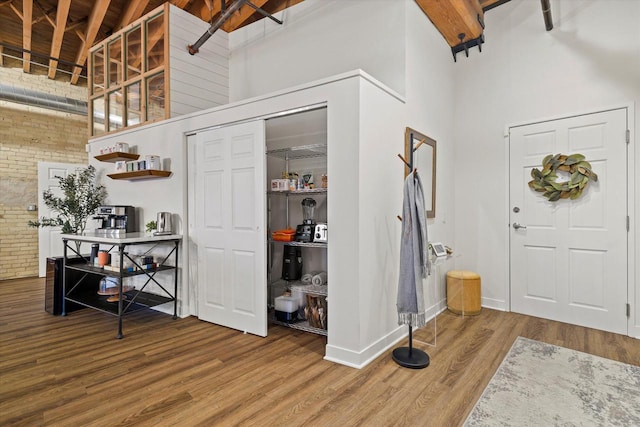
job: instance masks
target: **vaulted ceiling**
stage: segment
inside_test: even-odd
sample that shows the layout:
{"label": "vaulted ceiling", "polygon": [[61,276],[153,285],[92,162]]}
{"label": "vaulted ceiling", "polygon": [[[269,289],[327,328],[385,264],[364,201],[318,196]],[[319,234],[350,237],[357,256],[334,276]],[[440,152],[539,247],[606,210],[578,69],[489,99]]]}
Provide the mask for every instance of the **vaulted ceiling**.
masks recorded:
{"label": "vaulted ceiling", "polygon": [[[0,0],[0,66],[21,66],[25,72],[38,73],[45,73],[51,78],[66,80],[74,84],[85,84],[85,70],[88,48],[166,2],[166,0]],[[222,0],[169,0],[172,4],[208,22],[216,19],[221,14]],[[229,32],[265,17],[246,3],[223,24],[222,29]],[[269,13],[275,13],[304,0],[251,0],[252,4]],[[231,0],[226,0],[227,5],[232,4]]]}
{"label": "vaulted ceiling", "polygon": [[[73,84],[85,84],[87,52],[90,47],[167,1],[163,0],[0,0],[0,66],[22,67],[26,73],[48,74],[49,78],[69,81]],[[441,33],[455,54],[472,46],[481,46],[485,11],[504,3],[509,0],[414,0]],[[225,21],[220,29],[229,32],[260,19],[264,19],[264,12],[275,13],[304,0],[251,0],[251,4],[244,4]],[[169,0],[172,4],[208,22],[213,22],[221,16],[223,0]],[[233,2],[242,0],[226,0],[226,7],[230,9]]]}

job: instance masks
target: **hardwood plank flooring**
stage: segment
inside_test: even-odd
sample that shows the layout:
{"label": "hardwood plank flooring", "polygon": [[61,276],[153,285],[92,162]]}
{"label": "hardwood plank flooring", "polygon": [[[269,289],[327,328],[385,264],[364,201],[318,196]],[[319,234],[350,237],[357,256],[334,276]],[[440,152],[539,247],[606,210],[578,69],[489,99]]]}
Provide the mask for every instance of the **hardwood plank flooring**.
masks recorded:
{"label": "hardwood plank flooring", "polygon": [[437,317],[437,347],[425,345],[435,340],[430,326],[415,332],[416,346],[430,353],[431,366],[421,370],[405,369],[392,362],[390,350],[361,371],[323,360],[326,338],[277,326],[270,327],[268,338],[261,338],[190,318],[174,320],[170,316],[152,311],[136,313],[124,318],[124,340],[115,339],[117,321],[116,317],[88,309],[72,312],[67,317],[53,316],[44,311],[44,279],[33,278],[0,281],[0,425],[38,426],[43,425],[69,426],[92,425],[180,426],[203,425],[352,426],[459,426],[464,420],[518,335],[640,366],[640,341],[623,336],[517,314],[484,309],[480,315],[463,318],[446,311]]}

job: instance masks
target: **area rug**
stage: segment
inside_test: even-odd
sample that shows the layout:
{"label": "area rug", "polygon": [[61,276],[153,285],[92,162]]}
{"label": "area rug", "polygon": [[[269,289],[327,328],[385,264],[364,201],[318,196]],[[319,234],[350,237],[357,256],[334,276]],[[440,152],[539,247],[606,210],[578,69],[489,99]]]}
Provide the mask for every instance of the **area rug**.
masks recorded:
{"label": "area rug", "polygon": [[640,426],[640,367],[615,361],[521,337],[518,337],[465,422],[464,426]]}

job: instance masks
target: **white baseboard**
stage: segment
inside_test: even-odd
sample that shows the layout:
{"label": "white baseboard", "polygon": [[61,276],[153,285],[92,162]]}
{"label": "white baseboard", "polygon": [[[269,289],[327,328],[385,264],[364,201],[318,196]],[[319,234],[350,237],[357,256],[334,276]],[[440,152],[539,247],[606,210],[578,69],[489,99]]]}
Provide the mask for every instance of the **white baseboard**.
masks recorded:
{"label": "white baseboard", "polygon": [[[397,327],[386,335],[371,344],[359,352],[327,344],[324,359],[333,362],[358,369],[365,367],[400,341],[407,337],[408,333],[408,328],[403,325]],[[427,309],[427,319],[430,320],[446,309],[446,300],[442,300]]]}
{"label": "white baseboard", "polygon": [[483,296],[482,301],[482,307],[484,307],[501,311],[509,311],[507,302],[503,300],[499,300],[488,298],[484,298]]}

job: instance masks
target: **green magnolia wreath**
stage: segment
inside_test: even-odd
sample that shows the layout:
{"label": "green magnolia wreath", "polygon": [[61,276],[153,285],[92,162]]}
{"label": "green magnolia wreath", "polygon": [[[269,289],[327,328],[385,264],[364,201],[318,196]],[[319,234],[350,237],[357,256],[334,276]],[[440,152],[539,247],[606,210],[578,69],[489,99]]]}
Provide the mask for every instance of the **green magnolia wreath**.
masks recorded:
{"label": "green magnolia wreath", "polygon": [[[597,181],[598,177],[591,169],[590,163],[584,160],[585,156],[578,154],[565,155],[561,154],[551,155],[544,157],[542,164],[543,166],[542,170],[535,168],[531,171],[532,180],[528,184],[530,188],[538,192],[544,192],[543,196],[554,202],[560,199],[575,199],[579,198],[590,180]],[[557,176],[556,171],[562,171],[570,174],[570,179],[565,182],[556,182]]]}

